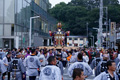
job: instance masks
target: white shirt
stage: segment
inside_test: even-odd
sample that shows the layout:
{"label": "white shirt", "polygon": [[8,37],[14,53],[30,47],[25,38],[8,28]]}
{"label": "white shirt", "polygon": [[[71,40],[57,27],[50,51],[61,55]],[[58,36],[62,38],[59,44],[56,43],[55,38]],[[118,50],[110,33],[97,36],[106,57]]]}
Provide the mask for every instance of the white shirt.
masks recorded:
{"label": "white shirt", "polygon": [[4,57],[3,60],[4,66],[7,71],[8,66],[4,65],[6,64],[9,65],[8,62],[7,57]]}
{"label": "white shirt", "polygon": [[40,53],[39,60],[43,60],[44,61],[40,63],[42,64],[40,65],[45,66],[45,60],[46,62],[45,57],[42,53],[41,55]]}
{"label": "white shirt", "polygon": [[83,58],[87,64],[89,61],[89,59],[87,55],[85,56],[83,56]]}

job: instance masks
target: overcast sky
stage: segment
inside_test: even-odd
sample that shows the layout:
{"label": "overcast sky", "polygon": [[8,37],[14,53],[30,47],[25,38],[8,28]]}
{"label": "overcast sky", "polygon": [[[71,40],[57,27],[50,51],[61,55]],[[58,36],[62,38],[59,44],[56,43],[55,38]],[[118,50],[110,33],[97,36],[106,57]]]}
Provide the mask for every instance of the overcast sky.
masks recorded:
{"label": "overcast sky", "polygon": [[67,3],[71,1],[72,0],[49,0],[49,1],[52,5],[52,7],[56,5],[54,4],[60,4],[58,3],[63,2]]}
{"label": "overcast sky", "polygon": [[[56,5],[54,4],[57,4],[61,2],[63,2],[67,3],[71,1],[72,0],[49,0],[52,5],[52,7]],[[120,1],[120,0],[119,0],[119,1]]]}

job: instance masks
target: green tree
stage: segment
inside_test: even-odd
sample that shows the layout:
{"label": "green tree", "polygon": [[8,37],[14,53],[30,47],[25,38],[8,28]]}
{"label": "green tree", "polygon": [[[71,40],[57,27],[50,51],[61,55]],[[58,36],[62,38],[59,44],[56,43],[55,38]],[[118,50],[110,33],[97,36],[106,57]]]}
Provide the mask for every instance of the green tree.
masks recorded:
{"label": "green tree", "polygon": [[[71,35],[86,35],[86,22],[90,23],[89,24],[89,32],[93,32],[91,33],[96,34],[96,32],[91,28],[96,27],[100,26],[99,25],[98,23],[99,19],[99,4],[100,0],[72,0],[72,1],[67,4],[63,3],[65,2],[61,2],[61,3],[56,5],[56,6],[49,10],[49,13],[59,21],[62,22],[63,26],[64,31],[65,30],[69,30],[71,31]],[[111,19],[111,21],[119,22],[120,17],[119,13],[120,15],[120,5],[118,4],[118,0],[103,0],[104,2],[104,6],[106,7],[107,5],[108,9],[108,19]],[[104,15],[105,17],[105,13],[104,11]],[[105,21],[105,19],[102,20]]]}

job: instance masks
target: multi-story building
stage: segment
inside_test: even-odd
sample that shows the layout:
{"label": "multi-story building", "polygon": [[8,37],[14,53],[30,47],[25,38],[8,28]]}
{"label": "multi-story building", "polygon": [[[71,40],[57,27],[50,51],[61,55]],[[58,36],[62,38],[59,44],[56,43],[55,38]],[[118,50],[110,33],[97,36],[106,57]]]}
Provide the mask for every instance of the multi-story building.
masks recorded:
{"label": "multi-story building", "polygon": [[[15,48],[24,47],[28,47],[29,45],[29,37],[30,21],[30,17],[36,16],[40,16],[40,18],[32,19],[32,46],[46,46],[50,44],[49,30],[54,30],[54,26],[55,26],[57,21],[47,13],[47,9],[49,8],[50,4],[48,0],[0,0],[0,48],[10,48],[17,47]],[[44,1],[44,4],[40,2],[43,1]]]}
{"label": "multi-story building", "polygon": [[87,46],[87,37],[85,36],[67,36],[67,47],[82,47]]}

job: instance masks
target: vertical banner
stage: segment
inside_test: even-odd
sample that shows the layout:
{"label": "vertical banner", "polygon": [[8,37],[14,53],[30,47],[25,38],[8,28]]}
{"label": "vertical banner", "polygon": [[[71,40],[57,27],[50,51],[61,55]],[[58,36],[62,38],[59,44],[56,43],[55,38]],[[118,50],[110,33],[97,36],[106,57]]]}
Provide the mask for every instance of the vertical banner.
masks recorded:
{"label": "vertical banner", "polygon": [[116,29],[116,22],[111,22],[111,36],[114,36],[114,32]]}

